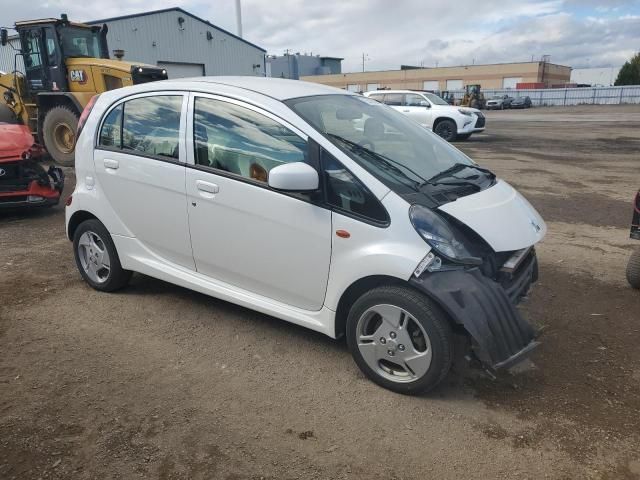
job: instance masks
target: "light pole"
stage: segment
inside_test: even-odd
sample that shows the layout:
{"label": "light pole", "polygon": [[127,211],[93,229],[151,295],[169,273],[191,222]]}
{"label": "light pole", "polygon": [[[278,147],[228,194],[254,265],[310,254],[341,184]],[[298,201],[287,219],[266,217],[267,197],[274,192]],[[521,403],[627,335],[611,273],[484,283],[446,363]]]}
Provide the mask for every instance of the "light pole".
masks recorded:
{"label": "light pole", "polygon": [[363,53],[362,56],[362,71],[365,72],[365,61],[369,61],[370,59],[370,58],[367,53]]}

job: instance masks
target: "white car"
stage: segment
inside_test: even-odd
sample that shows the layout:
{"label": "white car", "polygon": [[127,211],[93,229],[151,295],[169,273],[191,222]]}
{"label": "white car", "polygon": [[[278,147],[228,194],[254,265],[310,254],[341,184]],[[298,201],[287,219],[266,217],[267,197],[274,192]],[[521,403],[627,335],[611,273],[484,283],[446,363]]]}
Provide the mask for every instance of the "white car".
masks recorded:
{"label": "white car", "polygon": [[[134,271],[277,317],[336,338],[344,336],[359,368],[375,382],[396,392],[413,393],[431,389],[445,377],[452,362],[454,333],[468,336],[473,354],[490,369],[512,366],[537,346],[535,330],[521,316],[515,306],[538,276],[534,245],[544,237],[546,227],[539,215],[517,191],[431,132],[374,100],[325,86],[298,81],[253,77],[207,77],[154,82],[105,92],[90,102],[82,116],[76,150],[76,187],[66,206],[66,228],[82,278],[96,290],[113,291],[125,286]],[[355,127],[364,118],[364,129]]]}
{"label": "white car", "polygon": [[366,92],[363,95],[381,102],[406,115],[423,126],[431,130],[449,142],[457,140],[466,140],[474,133],[485,131],[486,118],[480,110],[473,108],[452,106],[435,94],[421,91],[403,90],[382,90]]}

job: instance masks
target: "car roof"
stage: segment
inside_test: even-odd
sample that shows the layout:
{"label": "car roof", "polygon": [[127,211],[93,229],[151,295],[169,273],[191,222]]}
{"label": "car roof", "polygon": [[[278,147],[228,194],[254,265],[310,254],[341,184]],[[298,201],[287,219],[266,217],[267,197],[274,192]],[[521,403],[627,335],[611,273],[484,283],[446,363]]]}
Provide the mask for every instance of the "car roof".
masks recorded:
{"label": "car roof", "polygon": [[207,86],[223,85],[237,88],[261,94],[280,100],[309,96],[337,94],[351,95],[355,94],[342,89],[304,81],[275,78],[251,76],[211,76],[209,77],[200,77],[172,79],[157,83],[157,89],[164,89],[169,82],[172,88],[191,90],[197,87],[198,90],[208,90]]}

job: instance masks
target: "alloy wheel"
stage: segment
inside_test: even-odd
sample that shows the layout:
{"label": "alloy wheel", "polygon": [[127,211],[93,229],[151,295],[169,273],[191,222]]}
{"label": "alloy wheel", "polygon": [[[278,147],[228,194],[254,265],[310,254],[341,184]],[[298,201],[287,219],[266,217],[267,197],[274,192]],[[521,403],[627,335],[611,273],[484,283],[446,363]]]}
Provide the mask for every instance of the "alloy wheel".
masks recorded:
{"label": "alloy wheel", "polygon": [[95,232],[89,231],[85,231],[81,236],[78,242],[78,257],[82,267],[87,276],[94,282],[98,284],[106,282],[109,278],[111,270],[109,253],[103,240]]}
{"label": "alloy wheel", "polygon": [[429,369],[432,359],[432,351],[430,339],[424,328],[410,313],[399,307],[387,304],[373,306],[365,311],[358,321],[356,330],[357,334],[357,344],[359,351],[367,365],[380,376],[394,382],[405,383],[414,381],[425,375]]}

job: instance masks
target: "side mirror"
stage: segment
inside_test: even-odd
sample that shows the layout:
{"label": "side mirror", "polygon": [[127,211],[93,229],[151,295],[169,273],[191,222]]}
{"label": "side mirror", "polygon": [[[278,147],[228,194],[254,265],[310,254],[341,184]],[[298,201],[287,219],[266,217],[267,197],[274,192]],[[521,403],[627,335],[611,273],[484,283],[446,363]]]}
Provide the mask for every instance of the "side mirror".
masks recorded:
{"label": "side mirror", "polygon": [[4,28],[0,29],[0,43],[2,46],[6,46],[8,42],[8,30]]}
{"label": "side mirror", "polygon": [[273,189],[290,192],[308,192],[318,190],[319,180],[318,173],[314,168],[307,164],[302,162],[295,162],[277,166],[270,170],[268,177],[268,185]]}
{"label": "side mirror", "polygon": [[428,101],[423,100],[418,104],[422,107],[431,108],[431,106]]}

